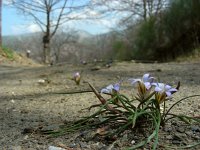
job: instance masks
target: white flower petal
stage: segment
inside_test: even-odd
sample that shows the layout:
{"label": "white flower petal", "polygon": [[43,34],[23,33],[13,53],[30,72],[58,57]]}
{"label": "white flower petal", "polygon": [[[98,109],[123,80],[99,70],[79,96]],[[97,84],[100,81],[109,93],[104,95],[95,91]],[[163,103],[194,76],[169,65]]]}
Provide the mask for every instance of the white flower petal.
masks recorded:
{"label": "white flower petal", "polygon": [[112,84],[111,84],[107,86],[106,89],[111,90],[114,88]]}
{"label": "white flower petal", "polygon": [[143,82],[148,82],[150,75],[151,74],[144,74],[142,80],[143,78]]}
{"label": "white flower petal", "polygon": [[159,87],[157,85],[155,88],[156,93],[157,92],[163,91],[164,90]]}
{"label": "white flower petal", "polygon": [[136,79],[132,80],[131,84],[134,85],[138,83],[136,82],[142,82],[141,79]]}
{"label": "white flower petal", "polygon": [[101,90],[101,93],[104,93],[109,94],[111,92],[109,90],[104,88],[104,89]]}
{"label": "white flower petal", "polygon": [[158,84],[156,83],[151,83],[152,86],[158,86]]}
{"label": "white flower petal", "polygon": [[144,84],[147,90],[148,90],[152,87],[151,86],[150,82],[145,82]]}

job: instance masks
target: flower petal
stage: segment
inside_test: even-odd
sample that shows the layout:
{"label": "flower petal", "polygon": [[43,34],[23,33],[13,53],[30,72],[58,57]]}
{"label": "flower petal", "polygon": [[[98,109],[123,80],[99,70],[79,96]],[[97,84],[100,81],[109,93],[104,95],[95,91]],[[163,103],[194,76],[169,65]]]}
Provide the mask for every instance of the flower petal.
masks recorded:
{"label": "flower petal", "polygon": [[158,84],[154,82],[150,84],[153,86],[158,86]]}
{"label": "flower petal", "polygon": [[149,80],[149,82],[153,82],[155,78],[153,77],[151,77],[147,80]]}
{"label": "flower petal", "polygon": [[107,93],[107,94],[112,92],[113,87],[114,88],[112,84],[108,85],[105,89],[104,87],[101,91],[101,93]]}
{"label": "flower petal", "polygon": [[163,83],[158,83],[158,86],[162,89],[164,90],[165,88],[165,84]]}
{"label": "flower petal", "polygon": [[144,84],[147,90],[148,90],[152,87],[151,86],[150,82],[145,82]]}
{"label": "flower petal", "polygon": [[175,88],[172,88],[167,91],[171,92],[175,92],[179,91]]}
{"label": "flower petal", "polygon": [[165,85],[165,90],[167,90],[167,91],[171,89],[172,87],[169,85]]}
{"label": "flower petal", "polygon": [[148,82],[150,75],[151,74],[146,73],[148,74],[144,74],[142,80],[143,78],[143,82]]}
{"label": "flower petal", "polygon": [[119,91],[120,89],[120,85],[121,84],[117,83],[113,86],[113,88],[115,91]]}
{"label": "flower petal", "polygon": [[75,77],[79,77],[80,75],[79,71],[78,73],[77,71],[76,74],[75,72],[73,76]]}
{"label": "flower petal", "polygon": [[131,83],[133,85],[137,84],[137,82],[142,82],[141,79],[133,79]]}
{"label": "flower petal", "polygon": [[111,92],[107,89],[105,88],[101,90],[101,93],[109,94]]}
{"label": "flower petal", "polygon": [[164,90],[163,89],[157,86],[156,85],[155,90],[156,92],[160,92]]}
{"label": "flower petal", "polygon": [[111,84],[107,86],[106,89],[111,90],[114,88],[112,84]]}
{"label": "flower petal", "polygon": [[169,97],[173,94],[172,93],[168,91],[166,92],[165,92],[167,96],[168,97]]}

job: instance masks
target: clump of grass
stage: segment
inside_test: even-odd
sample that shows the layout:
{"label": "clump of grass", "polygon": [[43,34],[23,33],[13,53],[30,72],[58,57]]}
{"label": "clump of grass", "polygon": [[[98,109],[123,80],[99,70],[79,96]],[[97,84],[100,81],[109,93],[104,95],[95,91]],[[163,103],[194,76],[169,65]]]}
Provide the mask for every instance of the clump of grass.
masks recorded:
{"label": "clump of grass", "polygon": [[[200,95],[195,95],[186,97],[174,103],[170,108],[166,109],[166,103],[170,100],[172,100],[172,95],[178,91],[180,86],[180,82],[178,82],[178,85],[174,88],[168,84],[157,82],[155,78],[150,76],[149,74],[145,74],[141,79],[129,79],[130,83],[137,89],[137,95],[129,99],[126,95],[120,93],[121,82],[117,83],[113,85],[112,84],[103,89],[99,92],[89,83],[90,87],[100,102],[100,104],[92,105],[89,109],[98,107],[97,111],[92,114],[81,119],[75,122],[73,122],[61,127],[61,129],[57,131],[47,132],[53,136],[57,136],[73,132],[95,128],[97,134],[106,138],[112,139],[116,139],[127,130],[132,130],[136,128],[140,128],[145,127],[142,125],[148,126],[148,137],[139,142],[134,146],[127,149],[136,149],[142,147],[151,142],[153,142],[152,149],[156,149],[158,145],[159,137],[159,133],[160,127],[165,125],[167,121],[173,118],[177,118],[186,123],[191,123],[191,121],[200,123],[200,119],[183,115],[179,115],[171,113],[172,108],[183,100],[187,100],[188,98],[200,96]],[[110,95],[108,99],[104,98],[104,94]],[[200,144],[200,143],[195,143],[189,147],[195,146]],[[163,108],[161,110],[161,104],[163,104]],[[139,102],[136,105],[135,101]]]}
{"label": "clump of grass", "polygon": [[12,60],[14,59],[14,53],[12,49],[11,51],[11,49],[6,47],[2,47],[3,55],[9,59]]}

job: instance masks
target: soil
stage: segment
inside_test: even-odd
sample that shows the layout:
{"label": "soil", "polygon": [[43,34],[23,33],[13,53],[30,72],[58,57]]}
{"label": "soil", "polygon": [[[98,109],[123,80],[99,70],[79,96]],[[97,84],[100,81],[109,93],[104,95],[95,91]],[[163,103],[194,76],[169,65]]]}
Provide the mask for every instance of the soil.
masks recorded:
{"label": "soil", "polygon": [[[71,121],[77,120],[84,116],[91,114],[93,111],[89,111],[85,109],[94,104],[99,104],[98,100],[92,92],[84,92],[90,89],[87,83],[88,81],[99,90],[108,85],[117,82],[121,79],[125,81],[130,78],[140,78],[145,73],[149,73],[161,81],[169,84],[175,87],[180,80],[181,86],[179,91],[173,95],[174,99],[168,102],[167,107],[180,99],[191,95],[200,94],[200,62],[175,63],[146,63],[124,62],[114,62],[109,68],[101,63],[82,65],[63,64],[52,66],[24,66],[0,65],[0,149],[5,150],[46,150],[51,148],[51,146],[60,147],[64,149],[83,149],[87,150],[94,149],[108,149],[112,150],[123,149],[134,144],[140,136],[135,137],[134,133],[131,134],[125,133],[117,140],[111,143],[106,143],[105,140],[100,141],[94,140],[87,141],[85,137],[77,139],[81,132],[65,135],[60,137],[50,138],[46,135],[37,132],[40,130],[55,130],[65,123]],[[200,124],[186,125],[176,120],[171,120],[160,132],[159,149],[167,149],[161,147],[165,145],[170,145],[175,147],[200,141]],[[174,113],[187,115],[200,118],[200,97],[194,97],[182,102],[175,107],[172,111]],[[133,87],[127,83],[122,86],[122,92],[129,96],[134,92]],[[79,71],[82,77],[80,85],[76,85],[72,78],[73,73]],[[190,149],[200,149],[199,146]]]}

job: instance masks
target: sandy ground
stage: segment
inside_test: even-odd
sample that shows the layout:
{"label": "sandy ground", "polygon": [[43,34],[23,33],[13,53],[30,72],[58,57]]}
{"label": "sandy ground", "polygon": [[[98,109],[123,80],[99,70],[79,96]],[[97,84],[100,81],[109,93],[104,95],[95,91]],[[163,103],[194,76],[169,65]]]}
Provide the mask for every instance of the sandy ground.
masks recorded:
{"label": "sandy ground", "polygon": [[[136,78],[140,77],[145,73],[149,73],[164,82],[175,86],[179,80],[181,83],[180,91],[174,94],[174,100],[168,103],[171,104],[181,98],[191,95],[200,94],[200,62],[190,63],[151,63],[115,62],[110,68],[102,67],[102,64],[92,64],[73,66],[75,65],[66,64],[48,67],[27,67],[0,66],[0,149],[4,150],[47,150],[51,146],[69,147],[73,148],[74,140],[78,133],[55,138],[47,138],[46,135],[37,134],[37,129],[56,129],[65,122],[79,119],[81,117],[93,112],[81,110],[99,102],[93,93],[57,94],[58,93],[80,91],[88,90],[89,87],[85,80],[91,83],[98,89],[114,83],[121,79],[126,80],[131,77]],[[196,97],[183,102],[176,107],[173,111],[178,114],[187,114],[191,116],[200,116],[200,98]],[[87,143],[83,141],[83,145],[81,149],[109,149],[109,145],[105,148],[105,145],[101,146],[99,142]],[[82,73],[82,78],[80,86],[77,86],[71,78],[74,72],[78,71]],[[192,133],[189,133],[191,142],[200,140],[199,133],[199,129]],[[133,88],[127,83],[125,83],[122,92],[123,92],[130,96]],[[165,137],[161,137],[161,142],[166,141]],[[169,143],[174,140],[168,136]],[[40,80],[45,80],[45,83],[40,83]],[[187,136],[186,131],[181,133]],[[197,128],[200,129],[200,125],[196,125]],[[117,149],[122,149],[119,145]],[[191,138],[193,134],[195,138]],[[74,149],[78,149],[74,145]]]}

